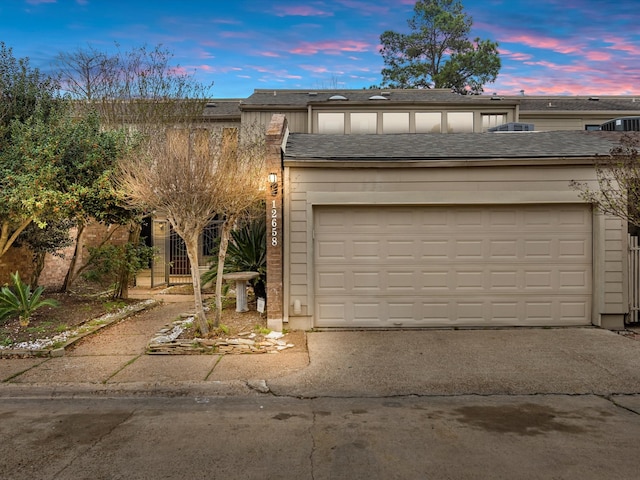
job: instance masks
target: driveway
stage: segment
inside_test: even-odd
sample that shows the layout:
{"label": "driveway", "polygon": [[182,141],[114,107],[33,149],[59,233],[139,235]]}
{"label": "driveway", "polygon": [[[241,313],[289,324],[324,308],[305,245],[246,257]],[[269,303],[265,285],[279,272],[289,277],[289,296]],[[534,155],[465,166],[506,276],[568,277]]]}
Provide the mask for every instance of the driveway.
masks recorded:
{"label": "driveway", "polygon": [[569,394],[594,394],[603,395],[640,393],[640,341],[606,330],[594,328],[519,329],[490,330],[365,331],[339,332],[320,332],[308,334],[309,366],[291,375],[271,379],[268,384],[274,394],[302,397],[341,396],[457,395],[470,394],[488,395]]}

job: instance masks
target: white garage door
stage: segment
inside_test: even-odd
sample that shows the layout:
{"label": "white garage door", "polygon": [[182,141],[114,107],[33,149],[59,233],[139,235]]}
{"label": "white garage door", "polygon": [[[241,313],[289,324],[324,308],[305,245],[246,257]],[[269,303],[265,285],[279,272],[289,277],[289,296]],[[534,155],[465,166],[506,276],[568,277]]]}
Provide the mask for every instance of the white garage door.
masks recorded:
{"label": "white garage door", "polygon": [[539,206],[421,207],[359,206],[320,207],[314,208],[315,326],[326,327],[513,326],[585,325],[590,323],[592,255],[591,212],[589,207],[580,205]]}

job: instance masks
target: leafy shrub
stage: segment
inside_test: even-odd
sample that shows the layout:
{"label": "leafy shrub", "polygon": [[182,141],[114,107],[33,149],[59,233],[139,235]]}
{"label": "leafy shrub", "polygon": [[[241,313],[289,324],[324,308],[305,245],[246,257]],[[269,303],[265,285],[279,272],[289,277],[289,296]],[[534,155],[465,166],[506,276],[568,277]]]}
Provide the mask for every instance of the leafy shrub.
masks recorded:
{"label": "leafy shrub", "polygon": [[[256,218],[247,223],[240,228],[232,231],[227,251],[224,268],[225,273],[244,271],[257,271],[261,276],[250,282],[257,297],[266,298],[266,223],[264,218]],[[205,284],[216,279],[217,273],[217,262],[213,262],[208,271],[202,275],[202,283]]]}
{"label": "leafy shrub", "polygon": [[5,286],[0,289],[0,321],[17,316],[22,326],[27,326],[34,312],[38,309],[44,306],[59,306],[55,300],[41,298],[43,287],[38,287],[33,291],[31,291],[31,286],[25,283],[21,280],[18,271],[10,275],[13,283],[13,287]]}
{"label": "leafy shrub", "polygon": [[90,267],[82,274],[85,279],[113,289],[113,298],[120,298],[123,288],[122,276],[123,272],[133,275],[146,268],[155,255],[155,249],[145,245],[141,240],[137,245],[130,243],[123,245],[117,245],[107,244],[96,247],[89,247],[90,257]]}

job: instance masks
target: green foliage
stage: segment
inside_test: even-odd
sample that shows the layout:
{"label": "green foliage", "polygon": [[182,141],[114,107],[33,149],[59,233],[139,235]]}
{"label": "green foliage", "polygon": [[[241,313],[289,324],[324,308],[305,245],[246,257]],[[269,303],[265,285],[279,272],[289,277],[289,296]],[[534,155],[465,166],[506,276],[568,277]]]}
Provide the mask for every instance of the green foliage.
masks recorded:
{"label": "green foliage", "polygon": [[41,298],[43,287],[38,287],[32,291],[30,286],[21,281],[18,271],[10,275],[13,283],[12,287],[5,286],[0,289],[0,321],[17,316],[24,327],[28,324],[34,312],[38,309],[44,306],[59,306],[55,300]]}
{"label": "green foliage", "polygon": [[123,287],[121,283],[122,278],[130,278],[142,269],[147,268],[155,253],[154,248],[147,246],[141,241],[136,245],[129,243],[122,245],[117,245],[105,244],[98,247],[89,247],[90,257],[90,265],[83,274],[84,279],[96,282],[106,287],[112,287],[114,291],[113,298],[119,298]]}
{"label": "green foliage", "polygon": [[[224,272],[253,271],[260,273],[259,277],[251,282],[252,286],[257,297],[266,298],[266,292],[265,284],[266,280],[266,224],[264,218],[256,218],[247,223],[239,229],[232,231],[224,267]],[[210,281],[215,281],[217,274],[217,261],[209,267],[211,268],[202,275],[202,283],[204,284]]]}
{"label": "green foliage", "polygon": [[92,112],[79,116],[68,101],[60,98],[46,101],[54,94],[45,95],[49,84],[41,80],[37,70],[30,71],[26,60],[11,60],[9,53],[0,43],[0,92],[7,83],[10,93],[17,90],[16,95],[29,93],[30,101],[18,101],[16,106],[0,112],[0,134],[0,255],[6,252],[21,232],[33,222],[42,229],[49,223],[70,217],[78,222],[90,217],[106,223],[127,223],[134,213],[121,207],[121,198],[113,186],[112,178],[117,162],[128,155],[136,146],[125,130],[104,130],[96,113]]}
{"label": "green foliage", "polygon": [[418,0],[414,7],[414,16],[407,22],[412,33],[406,34],[386,30],[380,37],[382,46],[380,52],[383,57],[385,67],[382,72],[384,86],[394,88],[450,88],[461,94],[482,94],[484,84],[494,82],[499,72],[501,64],[498,52],[498,43],[478,38],[470,40],[469,35],[473,20],[464,12],[462,4],[456,0]]}
{"label": "green foliage", "polygon": [[42,253],[62,257],[61,250],[72,245],[73,241],[69,235],[69,231],[74,225],[71,220],[63,218],[49,221],[43,229],[34,224],[30,224],[20,235],[14,244],[16,247],[25,246],[34,253]]}
{"label": "green foliage", "polygon": [[28,58],[15,59],[11,48],[6,46],[5,42],[0,42],[0,92],[2,92],[2,102],[0,102],[0,147],[4,147],[3,142],[7,140],[7,129],[12,121],[24,121],[31,117],[37,109],[46,114],[55,107],[59,85],[55,79],[42,73],[39,69],[31,67]]}

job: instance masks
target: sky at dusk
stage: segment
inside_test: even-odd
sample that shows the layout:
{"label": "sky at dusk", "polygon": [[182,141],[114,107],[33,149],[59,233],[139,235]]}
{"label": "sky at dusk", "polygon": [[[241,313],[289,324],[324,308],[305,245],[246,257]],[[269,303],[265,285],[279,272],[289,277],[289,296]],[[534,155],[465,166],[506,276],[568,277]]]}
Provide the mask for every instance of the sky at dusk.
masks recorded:
{"label": "sky at dusk", "polygon": [[[379,35],[386,30],[408,33],[407,20],[412,16],[414,0],[313,0],[309,1],[191,0],[0,0],[0,40],[13,49],[14,57],[29,57],[32,65],[48,72],[58,52],[71,52],[90,46],[101,51],[115,50],[118,43],[124,50],[145,45],[152,47],[161,44],[175,55],[174,62],[204,83],[214,82],[211,96],[218,98],[242,98],[251,95],[254,89],[280,89],[363,88],[380,84],[383,64],[379,49]],[[640,94],[640,9],[638,0],[462,0],[465,10],[473,19],[472,36],[498,41],[503,66],[496,82],[485,86],[485,94],[518,95],[522,89],[528,95],[605,95]]]}

